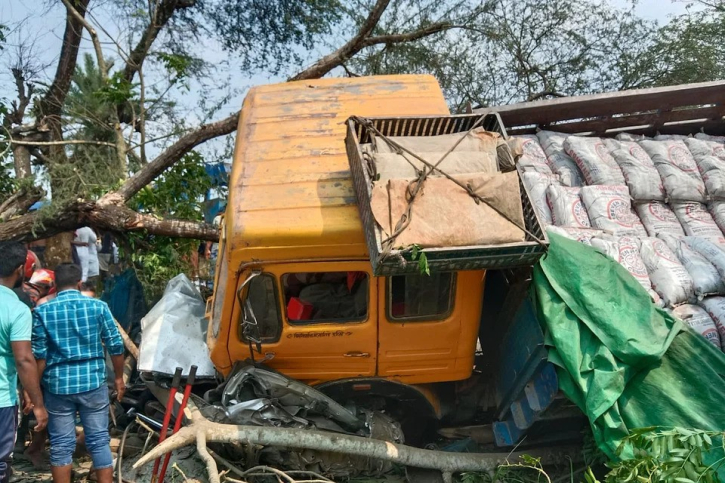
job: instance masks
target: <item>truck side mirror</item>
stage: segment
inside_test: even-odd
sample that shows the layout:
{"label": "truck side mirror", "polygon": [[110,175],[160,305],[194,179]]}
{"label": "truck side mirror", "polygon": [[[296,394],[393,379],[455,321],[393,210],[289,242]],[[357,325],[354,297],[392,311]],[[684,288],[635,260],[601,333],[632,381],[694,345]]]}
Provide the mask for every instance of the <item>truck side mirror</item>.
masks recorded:
{"label": "truck side mirror", "polygon": [[261,270],[253,270],[240,286],[237,292],[237,297],[239,301],[241,309],[242,325],[242,333],[244,338],[248,341],[251,355],[253,342],[256,346],[257,352],[261,354],[261,345],[262,341],[258,323],[251,304],[248,297],[248,286],[251,281],[262,274]]}

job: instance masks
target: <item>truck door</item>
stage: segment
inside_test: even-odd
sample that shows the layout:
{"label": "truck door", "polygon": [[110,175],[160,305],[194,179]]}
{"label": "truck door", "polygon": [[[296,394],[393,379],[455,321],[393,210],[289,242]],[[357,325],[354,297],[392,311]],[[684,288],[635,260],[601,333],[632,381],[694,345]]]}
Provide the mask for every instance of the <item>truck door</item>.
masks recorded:
{"label": "truck door", "polygon": [[379,304],[379,331],[378,376],[397,379],[408,383],[422,383],[460,380],[469,377],[472,370],[483,296],[484,271],[434,273],[430,275],[412,274],[380,278],[378,282]]}
{"label": "truck door", "polygon": [[[368,262],[325,263],[301,263],[268,265],[255,272],[244,272],[240,278],[238,289],[247,281],[239,293],[233,316],[238,322],[236,334],[230,336],[229,350],[232,361],[250,358],[250,342],[256,361],[266,357],[269,366],[291,377],[311,383],[344,378],[375,375],[377,352],[377,288]],[[257,341],[261,342],[261,354],[256,351]],[[245,311],[240,310],[240,299],[244,303]]]}

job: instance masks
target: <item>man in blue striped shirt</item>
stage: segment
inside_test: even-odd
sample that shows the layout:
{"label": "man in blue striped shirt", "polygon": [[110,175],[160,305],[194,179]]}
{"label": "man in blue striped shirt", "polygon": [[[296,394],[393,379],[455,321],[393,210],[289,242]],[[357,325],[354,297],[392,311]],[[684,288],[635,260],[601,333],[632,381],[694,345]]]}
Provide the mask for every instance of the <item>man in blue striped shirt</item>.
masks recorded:
{"label": "man in blue striped shirt", "polygon": [[81,294],[79,290],[81,282],[81,268],[73,264],[61,264],[56,269],[55,274],[58,293],[55,299],[36,308],[33,314],[33,334],[32,347],[42,379],[45,403],[49,416],[48,429],[51,445],[51,469],[54,483],[69,483],[71,479],[72,457],[76,445],[75,430],[75,413],[79,413],[84,430],[86,446],[91,455],[99,483],[112,483],[113,472],[108,429],[109,403],[106,381],[104,346],[113,361],[116,389],[120,401],[125,391],[123,379],[124,345],[107,304]]}

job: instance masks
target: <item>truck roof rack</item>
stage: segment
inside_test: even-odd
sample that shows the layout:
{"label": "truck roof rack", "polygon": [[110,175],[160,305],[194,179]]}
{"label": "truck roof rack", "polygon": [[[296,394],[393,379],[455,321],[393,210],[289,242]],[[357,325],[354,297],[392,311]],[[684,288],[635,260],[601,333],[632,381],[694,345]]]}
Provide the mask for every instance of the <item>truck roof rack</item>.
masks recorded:
{"label": "truck roof rack", "polygon": [[690,134],[702,131],[715,135],[725,134],[725,124],[722,119],[725,114],[725,80],[655,88],[638,89],[589,95],[576,96],[474,109],[475,113],[498,112],[509,135],[534,133],[538,129],[546,129],[575,134],[593,134],[599,136],[611,136],[621,132],[650,135],[658,134]]}

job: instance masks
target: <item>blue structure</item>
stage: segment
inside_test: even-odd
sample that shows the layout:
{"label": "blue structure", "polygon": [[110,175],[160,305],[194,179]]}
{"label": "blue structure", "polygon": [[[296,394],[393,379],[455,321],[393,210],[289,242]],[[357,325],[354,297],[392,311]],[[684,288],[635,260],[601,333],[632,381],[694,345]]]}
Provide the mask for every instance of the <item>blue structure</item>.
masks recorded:
{"label": "blue structure", "polygon": [[554,367],[547,359],[547,352],[544,342],[544,334],[536,316],[535,307],[530,295],[525,300],[517,312],[511,325],[503,338],[501,350],[501,363],[496,380],[497,421],[492,424],[497,446],[512,446],[519,442],[528,429],[537,421],[545,418],[545,413],[553,404],[558,393],[558,381]]}

